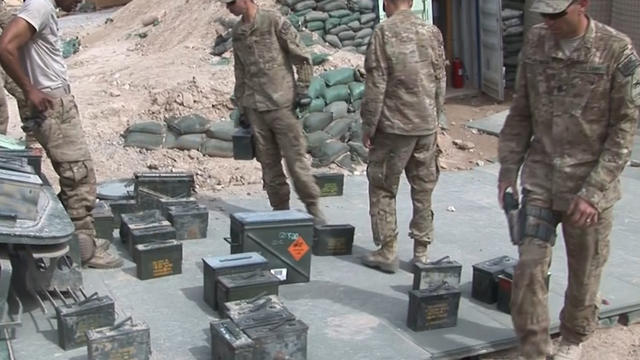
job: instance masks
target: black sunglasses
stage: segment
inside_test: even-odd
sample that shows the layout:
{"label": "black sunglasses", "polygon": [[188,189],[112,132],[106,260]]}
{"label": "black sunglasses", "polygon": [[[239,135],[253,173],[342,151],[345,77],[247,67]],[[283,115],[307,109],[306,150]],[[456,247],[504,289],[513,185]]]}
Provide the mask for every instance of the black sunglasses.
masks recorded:
{"label": "black sunglasses", "polygon": [[558,13],[541,13],[540,15],[544,18],[550,20],[557,20],[562,18],[567,15],[569,7],[571,7],[575,2],[576,1],[572,1],[564,10]]}

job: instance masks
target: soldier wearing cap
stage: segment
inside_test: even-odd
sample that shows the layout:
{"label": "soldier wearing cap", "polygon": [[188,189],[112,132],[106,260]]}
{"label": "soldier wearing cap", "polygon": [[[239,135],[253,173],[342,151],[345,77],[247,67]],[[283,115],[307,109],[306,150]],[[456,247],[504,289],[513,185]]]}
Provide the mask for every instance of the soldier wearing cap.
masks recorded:
{"label": "soldier wearing cap", "polygon": [[[312,75],[311,60],[300,41],[297,32],[290,22],[275,11],[260,8],[251,0],[221,0],[232,14],[243,17],[234,25],[232,32],[234,59],[235,80],[234,97],[243,119],[248,119],[253,132],[256,148],[256,156],[262,167],[264,185],[271,205],[274,210],[289,210],[290,190],[282,165],[283,156],[295,189],[302,202],[318,224],[326,222],[318,204],[320,191],[312,176],[310,167],[305,158],[306,146],[301,125],[293,113],[294,106],[308,99],[307,91]],[[297,80],[296,84],[292,65],[296,66]]]}
{"label": "soldier wearing cap", "polygon": [[425,23],[411,12],[412,0],[384,0],[384,7],[389,19],[377,26],[373,33],[365,59],[366,85],[361,111],[363,122],[363,144],[370,149],[367,173],[369,183],[370,215],[374,243],[381,248],[362,257],[362,264],[388,272],[395,272],[398,267],[396,204],[396,196],[401,175],[405,173],[411,188],[413,215],[409,228],[409,236],[414,242],[412,262],[426,262],[428,245],[433,241],[433,213],[431,207],[431,197],[439,176],[437,160],[440,150],[437,145],[438,115],[443,112],[444,98],[446,87],[445,59],[442,36],[437,27]]}
{"label": "soldier wearing cap", "polygon": [[[614,203],[621,198],[620,175],[629,159],[640,106],[640,61],[627,36],[590,18],[587,14],[588,0],[535,0],[530,10],[542,14],[545,23],[533,27],[527,35],[520,58],[515,97],[499,139],[499,159],[501,164],[498,189],[501,207],[505,190],[511,188],[515,193],[518,174],[522,166],[522,210],[525,215],[520,226],[522,236],[517,240],[520,260],[515,270],[511,306],[513,324],[520,343],[521,356],[525,359],[543,359],[553,353],[555,359],[581,359],[582,344],[596,329],[599,304],[598,292],[602,271],[608,256]],[[560,317],[561,343],[554,353],[550,339],[546,277],[549,269],[556,228],[561,222],[568,261],[568,284]]]}
{"label": "soldier wearing cap", "polygon": [[81,259],[84,266],[96,268],[116,268],[122,265],[122,259],[108,251],[110,244],[108,240],[96,238],[94,220],[91,213],[96,201],[96,180],[93,164],[83,131],[75,99],[70,90],[66,67],[59,45],[60,41],[56,8],[59,7],[66,11],[73,11],[81,0],[30,0],[25,2],[16,15],[4,30],[0,39],[0,61],[4,69],[21,89],[29,107],[23,115],[23,128],[32,133],[45,150],[59,178],[60,190],[59,197],[74,225],[79,246]]}

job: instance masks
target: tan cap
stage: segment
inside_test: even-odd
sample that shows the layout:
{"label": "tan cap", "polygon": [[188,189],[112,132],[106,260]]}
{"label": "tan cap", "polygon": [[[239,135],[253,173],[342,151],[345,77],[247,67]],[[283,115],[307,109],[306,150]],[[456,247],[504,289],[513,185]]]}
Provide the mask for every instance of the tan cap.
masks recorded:
{"label": "tan cap", "polygon": [[548,14],[552,14],[559,13],[563,11],[569,7],[573,0],[535,0],[531,6],[530,11],[538,13]]}

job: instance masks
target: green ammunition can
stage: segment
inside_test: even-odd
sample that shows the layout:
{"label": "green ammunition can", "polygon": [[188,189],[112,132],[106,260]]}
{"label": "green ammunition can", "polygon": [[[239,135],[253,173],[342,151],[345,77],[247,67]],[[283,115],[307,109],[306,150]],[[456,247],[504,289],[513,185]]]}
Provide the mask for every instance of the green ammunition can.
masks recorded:
{"label": "green ammunition can", "polygon": [[114,228],[119,229],[121,226],[121,219],[122,215],[134,213],[138,211],[137,206],[136,200],[132,199],[120,199],[116,200],[106,200],[110,207],[114,217]]}
{"label": "green ammunition can", "polygon": [[313,174],[315,179],[316,183],[320,189],[320,197],[338,196],[343,196],[344,180],[344,175],[337,173],[320,173],[318,174]]}
{"label": "green ammunition can", "polygon": [[127,214],[123,214],[121,217],[120,232],[120,238],[122,242],[126,244],[129,243],[134,229],[140,229],[159,226],[172,226],[161,214],[159,210],[148,210]]}
{"label": "green ammunition can", "polygon": [[135,181],[135,192],[137,195],[139,189],[147,189],[170,198],[184,198],[191,197],[192,195],[195,184],[193,172],[140,172],[134,173]]}
{"label": "green ammunition can", "polygon": [[169,221],[175,229],[176,233],[176,239],[178,240],[199,239],[208,237],[207,236],[209,213],[207,208],[201,205],[196,204],[194,205],[185,205],[168,207],[167,212],[167,217]]}
{"label": "green ammunition can", "polygon": [[58,340],[59,346],[65,350],[76,348],[86,345],[87,341],[86,332],[89,330],[113,325],[115,321],[115,314],[114,301],[108,296],[96,296],[99,294],[95,293],[83,301],[73,304],[60,305],[56,307],[56,313],[58,333]]}
{"label": "green ammunition can", "polygon": [[346,224],[342,225],[315,225],[315,236],[313,244],[313,255],[320,256],[331,256],[350,255],[352,252],[352,248],[354,237],[355,228],[351,225]]}
{"label": "green ammunition can", "polygon": [[129,248],[130,254],[134,259],[137,250],[135,246],[148,243],[169,240],[176,240],[176,230],[170,225],[163,224],[161,225],[153,226],[137,229],[133,229],[130,236],[130,240],[127,244]]}
{"label": "green ammunition can", "polygon": [[136,270],[137,276],[140,280],[144,280],[172,275],[178,274],[182,274],[182,245],[179,241],[173,240],[167,240],[165,241],[159,241],[137,245],[135,247],[136,250],[134,259],[136,264]]}
{"label": "green ammunition can", "polygon": [[277,277],[267,270],[258,270],[253,272],[224,275],[218,277],[216,285],[216,289],[217,303],[220,309],[224,303],[239,300],[253,298],[259,295],[277,295],[280,281]]}
{"label": "green ammunition can", "polygon": [[457,322],[460,297],[461,293],[457,286],[450,285],[444,282],[442,284],[429,288],[421,290],[411,290],[409,293],[409,307],[407,319],[407,326],[414,331],[420,331],[451,327],[456,326]]}
{"label": "green ammunition can", "polygon": [[238,128],[232,135],[233,157],[236,160],[252,160],[255,156],[254,150],[253,135],[251,129]]}
{"label": "green ammunition can", "polygon": [[249,272],[259,270],[269,270],[269,263],[265,258],[256,252],[242,253],[223,256],[201,258],[203,262],[204,281],[203,286],[204,300],[212,309],[217,310],[222,304],[217,304],[216,287],[216,283],[219,276],[240,273]]}
{"label": "green ammunition can", "polygon": [[235,301],[225,303],[223,307],[225,313],[241,330],[269,325],[273,325],[278,324],[284,321],[295,320],[295,316],[285,307],[278,296],[274,295],[260,295],[254,298]]}
{"label": "green ammunition can", "polygon": [[413,269],[414,275],[413,286],[413,290],[420,290],[432,287],[442,283],[444,281],[452,285],[458,286],[460,283],[462,265],[446,256],[438,260],[424,264],[422,263],[416,263]]}
{"label": "green ammunition can", "polygon": [[493,304],[497,302],[498,284],[498,276],[504,273],[505,270],[516,265],[517,260],[508,256],[502,256],[473,265],[472,289],[471,296],[475,299],[488,304]]}
{"label": "green ammunition can", "polygon": [[104,201],[98,201],[92,212],[97,237],[108,240],[113,243],[114,216],[108,203]]}
{"label": "green ammunition can", "polygon": [[88,331],[87,334],[88,342],[87,347],[89,360],[149,360],[151,356],[150,333],[149,326],[143,322],[135,322],[129,317],[115,325]]}
{"label": "green ammunition can", "polygon": [[248,329],[244,331],[255,344],[254,357],[255,360],[288,359],[293,360],[305,360],[307,357],[307,340],[308,326],[300,320],[288,320],[275,325],[270,325]]}
{"label": "green ammunition can", "polygon": [[229,319],[215,320],[210,323],[211,342],[212,360],[254,360],[254,351],[255,345],[252,340]]}

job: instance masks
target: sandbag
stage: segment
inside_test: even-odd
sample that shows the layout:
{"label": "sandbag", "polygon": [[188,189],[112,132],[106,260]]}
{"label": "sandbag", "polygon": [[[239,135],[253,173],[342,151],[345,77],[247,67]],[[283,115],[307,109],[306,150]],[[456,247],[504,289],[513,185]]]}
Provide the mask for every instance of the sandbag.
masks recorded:
{"label": "sandbag", "polygon": [[136,132],[161,135],[165,132],[165,124],[154,121],[147,121],[145,122],[141,122],[135,123],[131,125],[127,128],[126,132]]}
{"label": "sandbag", "polygon": [[187,135],[182,135],[177,138],[175,148],[185,150],[199,150],[203,142],[207,137],[203,134],[189,134]]}
{"label": "sandbag", "polygon": [[304,132],[311,133],[322,130],[333,121],[333,114],[328,112],[313,112],[306,115],[302,120]]}
{"label": "sandbag", "polygon": [[291,14],[291,9],[287,6],[282,6],[279,8],[280,14],[284,16],[289,16],[287,15]]}
{"label": "sandbag", "polygon": [[226,141],[218,139],[208,139],[202,143],[200,149],[199,149],[201,153],[208,156],[225,158],[229,158],[233,157],[233,143],[230,141]]}
{"label": "sandbag", "polygon": [[363,23],[361,20],[362,27],[365,28],[372,28],[372,30],[375,26],[375,22],[373,21],[369,21],[371,22]]}
{"label": "sandbag", "polygon": [[341,18],[349,16],[353,13],[352,12],[348,10],[344,9],[340,9],[340,10],[329,11],[329,13],[330,17],[335,18]]}
{"label": "sandbag", "polygon": [[367,162],[368,162],[368,150],[361,142],[351,141],[347,143],[351,153],[357,155],[362,161]]}
{"label": "sandbag", "polygon": [[346,101],[350,99],[349,89],[347,85],[336,85],[330,87],[326,89],[324,96],[325,101],[329,104],[333,103],[337,101]]}
{"label": "sandbag", "polygon": [[312,53],[311,55],[312,65],[319,65],[323,63],[327,60],[330,55],[331,54],[321,53]]}
{"label": "sandbag", "polygon": [[358,8],[362,10],[368,10],[372,11],[374,8],[374,4],[373,0],[357,0]]}
{"label": "sandbag", "polygon": [[316,21],[325,21],[329,19],[329,15],[327,13],[318,11],[312,11],[306,15],[304,20],[308,23]]}
{"label": "sandbag", "polygon": [[350,82],[348,86],[352,101],[358,100],[364,98],[365,84],[358,82]]}
{"label": "sandbag", "polygon": [[176,147],[177,141],[177,135],[170,131],[167,131],[166,135],[164,140],[163,147],[167,149],[172,149]]}
{"label": "sandbag", "polygon": [[349,152],[349,146],[339,141],[330,139],[321,145],[312,163],[313,166],[316,167],[326,166],[336,160],[345,153]]}
{"label": "sandbag", "polygon": [[208,138],[212,138],[217,139],[228,141],[232,141],[232,136],[235,131],[234,125],[233,121],[222,121],[213,124],[207,129],[205,133]]}
{"label": "sandbag", "polygon": [[324,97],[324,94],[326,90],[326,80],[321,77],[317,76],[312,78],[308,89],[308,96],[312,98]]}
{"label": "sandbag", "polygon": [[326,104],[323,98],[319,97],[321,98],[316,98],[312,100],[311,104],[309,106],[308,110],[310,113],[321,112],[323,111]]}
{"label": "sandbag", "polygon": [[366,54],[367,52],[367,50],[368,46],[366,45],[364,46],[362,46],[357,48],[357,52],[361,54]]}
{"label": "sandbag", "polygon": [[325,80],[327,86],[331,86],[343,84],[345,85],[349,83],[354,81],[354,69],[345,67],[341,68],[324,72],[319,76]]}
{"label": "sandbag", "polygon": [[347,24],[347,25],[352,31],[357,32],[361,30],[362,28],[362,26],[359,21],[353,21]]}
{"label": "sandbag", "polygon": [[362,14],[360,17],[360,23],[364,24],[370,22],[375,21],[376,17],[376,14],[374,13],[369,13],[365,14]]}
{"label": "sandbag", "polygon": [[315,44],[314,38],[312,33],[305,31],[299,33],[300,42],[307,47],[309,47]]}
{"label": "sandbag", "polygon": [[321,147],[325,142],[332,138],[328,134],[322,131],[317,131],[312,133],[306,134],[307,142],[307,152],[311,153],[315,157],[319,156]]}
{"label": "sandbag", "polygon": [[325,26],[325,25],[323,21],[314,21],[306,24],[306,28],[311,31],[323,30]]}
{"label": "sandbag", "polygon": [[240,126],[239,122],[240,118],[240,112],[238,109],[234,109],[229,115],[230,120],[231,120],[236,128]]}
{"label": "sandbag", "polygon": [[354,120],[353,118],[344,117],[335,120],[328,125],[324,129],[325,132],[335,139],[342,140],[346,139],[349,133],[350,126]]}
{"label": "sandbag", "polygon": [[134,147],[146,149],[157,149],[163,146],[164,139],[164,135],[160,134],[154,134],[139,132],[130,132],[126,134],[124,144],[125,147]]}
{"label": "sandbag", "polygon": [[346,101],[338,101],[328,105],[324,108],[324,112],[330,112],[332,113],[334,118],[340,118],[346,116],[348,113],[348,109],[349,107]]}
{"label": "sandbag", "polygon": [[360,121],[355,121],[351,123],[349,130],[349,140],[353,142],[362,142],[363,135],[362,126],[362,122]]}
{"label": "sandbag", "polygon": [[337,0],[325,4],[321,3],[318,5],[318,9],[325,12],[328,12],[340,10],[347,9],[347,5],[345,1],[341,0]]}
{"label": "sandbag", "polygon": [[166,122],[169,128],[173,130],[176,134],[181,135],[199,133],[204,133],[209,126],[211,122],[206,118],[198,114],[189,115],[178,117],[173,116],[168,118]]}
{"label": "sandbag", "polygon": [[343,48],[346,51],[355,51],[354,42],[354,40],[344,40],[343,42],[342,40]]}
{"label": "sandbag", "polygon": [[299,12],[309,9],[314,9],[316,6],[316,2],[312,0],[306,0],[298,3],[293,6],[294,11]]}
{"label": "sandbag", "polygon": [[350,31],[349,27],[346,25],[340,25],[336,27],[330,30],[329,29],[329,34],[338,36],[337,35],[340,33],[346,31]]}
{"label": "sandbag", "polygon": [[288,7],[292,8],[297,4],[305,0],[285,0],[283,1]]}
{"label": "sandbag", "polygon": [[[354,39],[356,35],[353,31],[349,30],[347,31],[345,31],[338,34],[338,38],[342,41],[348,40],[352,40]],[[344,44],[343,45],[344,47]]]}
{"label": "sandbag", "polygon": [[299,17],[294,14],[292,14],[287,17],[288,19],[294,27],[295,28],[298,30],[300,30],[301,26],[301,22]]}
{"label": "sandbag", "polygon": [[359,39],[358,38],[354,39],[354,41],[353,46],[358,47],[365,45],[364,39]]}
{"label": "sandbag", "polygon": [[373,32],[373,30],[369,28],[366,28],[361,30],[356,34],[355,38],[359,39],[363,39],[370,38]]}
{"label": "sandbag", "polygon": [[354,21],[359,21],[360,17],[360,15],[359,13],[356,13],[340,18],[340,24],[342,25],[346,25]]}
{"label": "sandbag", "polygon": [[307,10],[298,11],[294,13],[294,14],[302,20],[304,17],[305,16],[312,11],[314,11],[311,9],[305,9]]}
{"label": "sandbag", "polygon": [[312,32],[318,36],[318,37],[322,39],[325,35],[325,33],[324,28],[316,31],[314,31]]}
{"label": "sandbag", "polygon": [[338,18],[329,18],[329,19],[325,21],[325,31],[327,31],[327,32],[336,27],[340,25],[340,19]]}
{"label": "sandbag", "polygon": [[342,48],[342,46],[341,42],[337,36],[329,34],[324,36],[325,41],[334,47],[340,49],[338,48]]}

